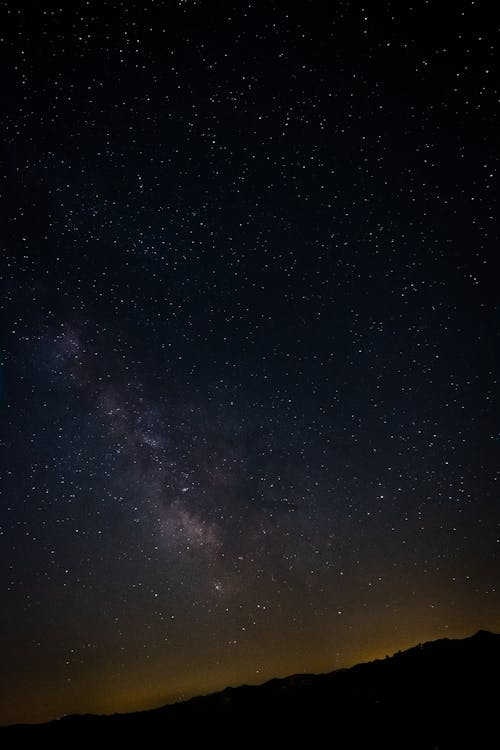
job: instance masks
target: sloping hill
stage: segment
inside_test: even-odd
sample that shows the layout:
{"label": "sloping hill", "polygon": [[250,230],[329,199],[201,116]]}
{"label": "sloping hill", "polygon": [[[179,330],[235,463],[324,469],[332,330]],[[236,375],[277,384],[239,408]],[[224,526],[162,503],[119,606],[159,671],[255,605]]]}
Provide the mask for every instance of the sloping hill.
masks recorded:
{"label": "sloping hill", "polygon": [[159,742],[166,746],[202,747],[293,746],[345,748],[434,748],[486,747],[481,738],[496,730],[495,721],[498,708],[500,668],[500,635],[481,631],[462,641],[444,639],[419,645],[388,658],[321,675],[297,675],[271,681],[259,686],[243,686],[158,709],[132,714],[108,716],[72,716],[42,725],[22,725],[0,729],[0,740],[7,748],[9,742],[33,739],[57,741],[89,740]]}

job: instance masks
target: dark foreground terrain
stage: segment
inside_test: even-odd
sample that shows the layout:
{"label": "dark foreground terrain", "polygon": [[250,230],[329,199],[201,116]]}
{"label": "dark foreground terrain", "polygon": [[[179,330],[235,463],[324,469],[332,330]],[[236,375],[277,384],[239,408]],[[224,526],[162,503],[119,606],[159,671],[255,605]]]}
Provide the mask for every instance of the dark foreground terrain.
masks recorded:
{"label": "dark foreground terrain", "polygon": [[481,631],[464,640],[440,640],[423,644],[385,659],[322,675],[299,675],[273,680],[260,686],[244,686],[154,710],[132,714],[108,716],[71,716],[42,725],[22,725],[0,728],[1,747],[14,747],[23,742],[55,741],[56,745],[83,741],[131,741],[145,747],[160,743],[162,747],[258,747],[405,748],[481,748],[498,746],[497,714],[500,709],[500,635]]}

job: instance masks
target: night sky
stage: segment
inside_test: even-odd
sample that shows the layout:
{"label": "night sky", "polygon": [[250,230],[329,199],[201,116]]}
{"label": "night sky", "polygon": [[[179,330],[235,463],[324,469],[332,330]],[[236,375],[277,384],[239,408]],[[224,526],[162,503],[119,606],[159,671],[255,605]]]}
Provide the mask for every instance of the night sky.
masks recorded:
{"label": "night sky", "polygon": [[0,404],[0,722],[41,721],[68,713],[128,711],[296,672],[330,671],[438,637],[463,637],[480,628],[500,631],[500,550],[498,362],[498,92],[498,25],[490,2],[302,2],[106,1],[35,3],[0,2],[1,87]]}

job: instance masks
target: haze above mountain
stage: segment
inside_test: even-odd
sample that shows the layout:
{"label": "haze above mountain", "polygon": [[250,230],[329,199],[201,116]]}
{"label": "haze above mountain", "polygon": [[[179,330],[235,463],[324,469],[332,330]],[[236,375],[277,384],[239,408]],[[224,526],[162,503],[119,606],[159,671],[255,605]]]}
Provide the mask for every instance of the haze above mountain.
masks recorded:
{"label": "haze above mountain", "polygon": [[46,724],[5,727],[0,729],[0,739],[38,737],[69,740],[75,738],[146,739],[161,736],[171,741],[202,743],[204,747],[244,746],[257,741],[281,744],[299,741],[325,747],[360,747],[376,741],[377,746],[405,748],[442,748],[476,744],[492,729],[498,702],[498,680],[500,669],[500,635],[479,630],[474,636],[460,640],[442,639],[421,644],[383,659],[326,674],[314,675],[298,674],[282,679],[275,679],[259,686],[243,686],[144,712],[106,716],[69,716]]}

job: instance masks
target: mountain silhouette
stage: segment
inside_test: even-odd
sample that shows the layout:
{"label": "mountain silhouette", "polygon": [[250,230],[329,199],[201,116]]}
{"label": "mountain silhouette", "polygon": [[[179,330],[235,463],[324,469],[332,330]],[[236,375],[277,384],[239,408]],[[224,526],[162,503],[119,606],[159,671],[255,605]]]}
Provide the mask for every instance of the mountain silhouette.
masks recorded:
{"label": "mountain silhouette", "polygon": [[253,746],[296,747],[431,749],[487,747],[486,738],[492,733],[496,737],[496,714],[498,710],[500,666],[500,636],[483,630],[470,637],[460,640],[442,639],[421,644],[391,657],[320,675],[300,674],[273,680],[259,686],[243,686],[144,712],[107,716],[77,715],[38,725],[19,725],[0,728],[0,740],[5,748],[29,739],[71,742],[84,740],[131,741],[145,743],[161,741],[162,745],[174,747],[246,747]]}

